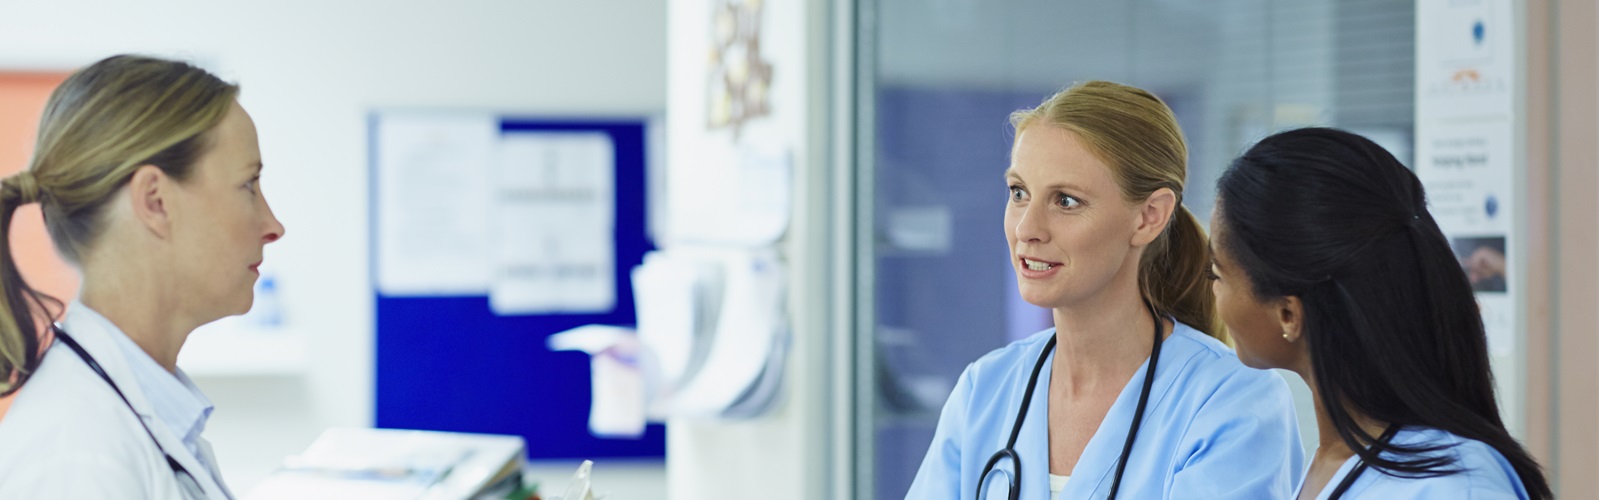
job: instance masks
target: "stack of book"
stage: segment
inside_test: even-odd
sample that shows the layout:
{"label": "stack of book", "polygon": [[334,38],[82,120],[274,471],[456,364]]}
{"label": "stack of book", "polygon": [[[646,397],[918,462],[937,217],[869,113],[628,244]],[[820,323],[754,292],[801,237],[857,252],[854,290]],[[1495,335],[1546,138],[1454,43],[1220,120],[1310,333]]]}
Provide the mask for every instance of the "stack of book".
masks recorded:
{"label": "stack of book", "polygon": [[490,492],[515,491],[520,485],[526,445],[520,436],[489,435],[389,429],[336,428],[325,431],[304,453],[287,458],[282,466],[246,496],[251,499],[318,498],[408,499],[450,500],[477,498]]}

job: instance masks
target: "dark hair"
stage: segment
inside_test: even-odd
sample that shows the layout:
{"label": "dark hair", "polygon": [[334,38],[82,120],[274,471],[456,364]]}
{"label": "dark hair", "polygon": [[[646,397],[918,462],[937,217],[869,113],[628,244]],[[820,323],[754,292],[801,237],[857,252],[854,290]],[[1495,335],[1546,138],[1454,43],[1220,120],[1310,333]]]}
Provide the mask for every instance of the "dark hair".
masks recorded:
{"label": "dark hair", "polygon": [[[1551,498],[1552,492],[1538,464],[1506,430],[1498,412],[1484,326],[1467,279],[1440,229],[1426,207],[1425,193],[1419,179],[1382,147],[1359,135],[1326,127],[1281,132],[1262,140],[1233,162],[1218,182],[1218,211],[1227,230],[1216,241],[1240,266],[1258,298],[1299,296],[1304,308],[1303,326],[1321,405],[1342,440],[1366,462],[1388,474],[1405,477],[1431,477],[1458,472],[1450,455],[1434,453],[1448,446],[1406,446],[1381,443],[1355,423],[1350,410],[1393,425],[1435,428],[1490,445],[1510,462],[1533,499]],[[1384,451],[1410,457],[1393,461],[1380,456]]]}

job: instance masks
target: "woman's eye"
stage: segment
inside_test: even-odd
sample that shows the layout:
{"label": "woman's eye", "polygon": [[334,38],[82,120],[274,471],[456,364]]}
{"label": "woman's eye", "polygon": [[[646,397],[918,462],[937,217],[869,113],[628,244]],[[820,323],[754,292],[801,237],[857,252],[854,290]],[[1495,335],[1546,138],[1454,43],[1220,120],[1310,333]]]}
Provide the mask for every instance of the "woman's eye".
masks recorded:
{"label": "woman's eye", "polygon": [[1009,196],[1011,201],[1019,201],[1025,198],[1025,192],[1019,187],[1014,185],[1009,187]]}
{"label": "woman's eye", "polygon": [[1068,195],[1059,195],[1058,204],[1063,208],[1075,208],[1081,204],[1080,200]]}

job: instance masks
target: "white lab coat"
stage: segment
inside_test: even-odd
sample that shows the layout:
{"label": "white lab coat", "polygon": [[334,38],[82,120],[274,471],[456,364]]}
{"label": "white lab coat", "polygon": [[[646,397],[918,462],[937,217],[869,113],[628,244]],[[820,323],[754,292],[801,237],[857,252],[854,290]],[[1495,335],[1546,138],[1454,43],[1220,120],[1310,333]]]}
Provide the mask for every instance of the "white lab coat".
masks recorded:
{"label": "white lab coat", "polygon": [[208,499],[229,499],[232,493],[207,471],[218,471],[210,446],[202,437],[199,442],[201,456],[197,457],[159,420],[111,335],[122,335],[100,322],[70,310],[62,326],[102,367],[131,403],[132,410],[117,396],[113,389],[67,346],[58,342],[49,348],[39,368],[18,393],[9,411],[0,420],[0,499],[172,499],[187,498],[176,476],[137,418],[142,418],[164,450],[192,474]]}

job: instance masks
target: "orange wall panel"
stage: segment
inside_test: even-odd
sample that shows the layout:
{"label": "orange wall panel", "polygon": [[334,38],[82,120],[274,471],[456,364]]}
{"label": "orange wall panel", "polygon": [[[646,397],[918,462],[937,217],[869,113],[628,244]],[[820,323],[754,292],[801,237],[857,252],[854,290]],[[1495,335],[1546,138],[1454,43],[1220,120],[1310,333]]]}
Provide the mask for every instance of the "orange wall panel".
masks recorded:
{"label": "orange wall panel", "polygon": [[[9,176],[26,168],[32,156],[39,118],[50,93],[66,78],[67,74],[49,73],[14,73],[0,72],[0,177]],[[44,226],[41,211],[36,204],[19,208],[15,215],[10,235],[11,248],[25,280],[36,289],[67,302],[76,296],[79,280],[77,273],[56,254]],[[11,397],[0,398],[0,418],[11,405]]]}

